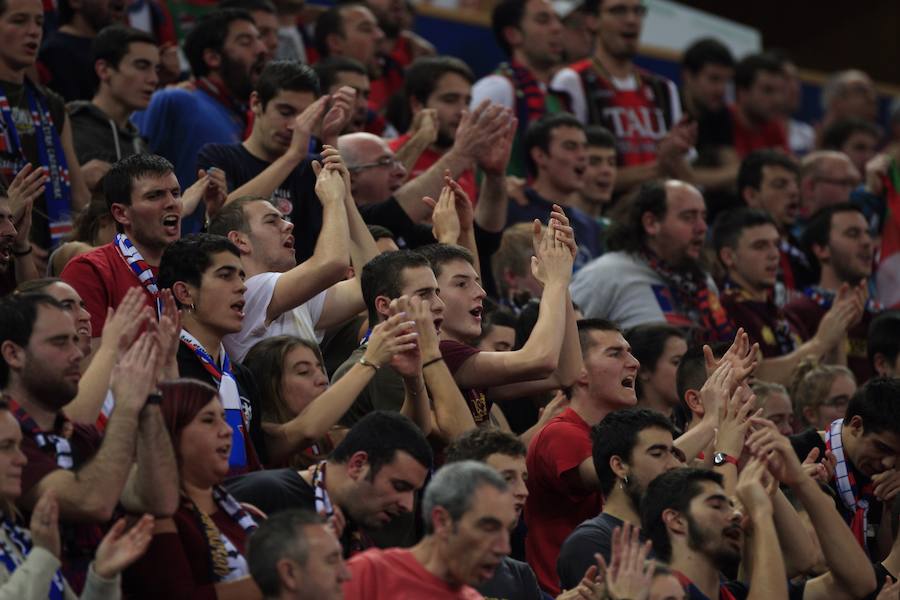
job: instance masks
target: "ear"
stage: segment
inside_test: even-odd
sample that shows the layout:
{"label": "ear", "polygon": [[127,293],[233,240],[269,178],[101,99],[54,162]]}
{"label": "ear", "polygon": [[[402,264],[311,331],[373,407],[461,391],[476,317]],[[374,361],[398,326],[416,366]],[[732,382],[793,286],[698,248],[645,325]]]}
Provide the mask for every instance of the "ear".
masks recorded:
{"label": "ear", "polygon": [[194,298],[190,288],[185,282],[175,282],[172,286],[171,290],[175,299],[176,299],[181,306],[188,306],[194,304]]}
{"label": "ear", "polygon": [[889,376],[893,374],[886,356],[882,353],[876,352],[873,357],[873,366],[878,376]]}
{"label": "ear", "polygon": [[734,249],[726,246],[719,251],[718,258],[727,269],[732,269],[735,265],[735,254]]}
{"label": "ear", "polygon": [[222,59],[221,54],[217,51],[211,48],[206,48],[203,52],[203,60],[207,66],[209,70],[214,70],[220,68],[222,63]]}
{"label": "ear", "polygon": [[661,223],[657,217],[651,212],[647,211],[641,217],[641,223],[647,236],[657,236],[661,229]]}
{"label": "ear", "polygon": [[661,517],[668,530],[674,534],[682,535],[686,535],[688,528],[687,519],[679,512],[672,509],[665,509],[662,514]]}
{"label": "ear", "polygon": [[410,96],[408,100],[409,102],[410,108],[413,115],[417,115],[424,107],[422,103],[414,96]]}
{"label": "ear", "polygon": [[128,227],[132,224],[128,209],[131,208],[125,204],[113,203],[109,209],[113,219],[124,227]]}
{"label": "ear", "polygon": [[759,197],[760,194],[758,190],[750,186],[744,186],[740,192],[742,198],[749,208],[760,208]]}
{"label": "ear", "polygon": [[227,237],[239,250],[242,256],[252,254],[252,250],[253,248],[248,236],[242,232],[234,230],[228,232]]}
{"label": "ear", "polygon": [[344,46],[344,37],[338,33],[332,33],[327,35],[326,40],[326,45],[329,51],[329,56],[341,54]]}
{"label": "ear", "polygon": [[250,107],[255,115],[261,115],[263,111],[262,103],[257,92],[253,91],[250,96]]}
{"label": "ear", "polygon": [[21,369],[24,364],[25,349],[10,340],[4,340],[0,346],[0,354],[11,370]]}
{"label": "ear", "polygon": [[624,479],[628,474],[628,470],[625,463],[622,458],[617,455],[612,455],[609,460],[609,465],[612,471],[616,477],[620,479]]}
{"label": "ear", "polygon": [[352,479],[355,480],[361,479],[364,474],[368,471],[368,456],[366,451],[357,451],[348,459],[346,466],[348,476]]}
{"label": "ear", "polygon": [[452,519],[448,511],[443,506],[435,506],[432,510],[431,517],[433,528],[436,535],[440,537],[445,537],[452,526]]}
{"label": "ear", "polygon": [[699,391],[691,389],[686,391],[684,396],[685,402],[692,413],[694,415],[701,417],[705,414],[704,408],[700,396]]}
{"label": "ear", "polygon": [[818,419],[818,414],[816,409],[812,406],[805,406],[802,410],[803,417],[804,417],[807,423],[815,423]]}
{"label": "ear", "polygon": [[864,433],[864,423],[863,419],[861,415],[854,415],[850,420],[848,424],[845,419],[844,426],[849,427],[851,434],[855,437],[861,437]]}
{"label": "ear", "polygon": [[516,26],[508,26],[504,28],[502,33],[507,43],[513,49],[523,44],[524,38],[522,33]]}
{"label": "ear", "polygon": [[109,81],[110,73],[113,69],[105,59],[99,59],[95,61],[94,66],[95,73],[99,81],[102,82]]}
{"label": "ear", "polygon": [[827,245],[823,246],[813,243],[811,246],[812,251],[818,262],[821,264],[826,260],[830,260],[830,250]]}
{"label": "ear", "polygon": [[292,560],[283,558],[276,562],[276,571],[278,575],[279,583],[282,589],[294,592],[298,592],[303,583],[300,571],[297,564]]}
{"label": "ear", "polygon": [[[386,296],[380,295],[375,297],[375,305],[376,311],[381,317],[388,318],[390,314],[390,307],[391,299]],[[374,327],[377,323],[371,325]]]}
{"label": "ear", "polygon": [[545,163],[547,159],[548,155],[544,150],[539,147],[534,147],[530,149],[530,156],[536,166],[539,167]]}
{"label": "ear", "polygon": [[575,381],[575,385],[579,385],[583,387],[588,387],[590,382],[587,370],[583,365]]}

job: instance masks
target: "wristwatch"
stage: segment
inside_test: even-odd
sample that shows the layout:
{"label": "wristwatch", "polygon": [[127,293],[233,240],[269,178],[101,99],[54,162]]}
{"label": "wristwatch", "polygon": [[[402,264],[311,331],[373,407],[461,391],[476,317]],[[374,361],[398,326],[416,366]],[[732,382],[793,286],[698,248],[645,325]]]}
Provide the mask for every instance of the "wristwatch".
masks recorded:
{"label": "wristwatch", "polygon": [[713,457],[713,466],[722,466],[729,463],[738,466],[738,461],[735,457],[731,456],[726,453],[722,452],[716,452]]}

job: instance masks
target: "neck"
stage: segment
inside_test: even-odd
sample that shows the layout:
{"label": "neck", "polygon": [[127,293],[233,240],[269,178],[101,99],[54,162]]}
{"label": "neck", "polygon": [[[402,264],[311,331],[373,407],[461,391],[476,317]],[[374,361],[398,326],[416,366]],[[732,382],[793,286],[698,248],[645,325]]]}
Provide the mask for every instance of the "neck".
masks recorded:
{"label": "neck", "polygon": [[750,113],[744,109],[742,105],[739,102],[735,104],[738,118],[746,127],[751,128],[758,127],[766,122],[756,118]]}
{"label": "neck", "polygon": [[617,481],[613,489],[608,496],[604,505],[603,512],[622,521],[640,526],[640,517],[635,507],[622,487],[621,483]]}
{"label": "neck", "polygon": [[97,33],[87,20],[85,20],[81,14],[75,14],[70,22],[64,25],[60,26],[59,30],[70,35],[81,37],[94,37]]}
{"label": "neck", "polygon": [[207,514],[210,515],[216,512],[218,508],[212,496],[212,487],[205,485],[196,485],[190,482],[185,479],[182,484],[183,491],[196,505],[198,509]]}
{"label": "neck", "polygon": [[668,403],[658,391],[645,386],[642,390],[642,396],[638,402],[640,407],[652,410],[671,418],[673,410],[672,406]]}
{"label": "neck", "polygon": [[461,587],[465,584],[453,580],[448,567],[448,557],[442,553],[438,540],[432,535],[427,535],[418,544],[411,548],[411,552],[414,557],[425,570],[451,585],[457,587]]}
{"label": "neck", "polygon": [[147,246],[135,239],[130,231],[126,229],[124,233],[136,248],[146,262],[151,266],[158,267],[161,261],[162,254],[164,253],[165,247]]}
{"label": "neck", "polygon": [[251,134],[243,143],[244,148],[252,155],[259,159],[271,163],[279,158],[284,154],[275,154],[267,150],[263,140],[263,134],[258,127],[253,127]]}
{"label": "neck", "polygon": [[58,414],[57,410],[47,408],[38,400],[32,397],[26,388],[15,378],[11,378],[8,387],[3,390],[3,394],[8,396],[17,402],[28,414],[43,431],[51,431],[55,423]]}
{"label": "neck", "polygon": [[818,285],[823,289],[836,292],[844,282],[841,280],[830,266],[826,264],[827,265],[822,265],[821,270],[820,279]]}
{"label": "neck", "polygon": [[672,569],[679,571],[689,578],[694,584],[709,599],[719,599],[720,580],[718,570],[706,557],[687,548],[673,549],[673,559],[670,565]]}
{"label": "neck", "polygon": [[125,127],[133,111],[112,97],[105,88],[101,84],[101,88],[92,100],[92,104],[106,114],[120,129]]}
{"label": "neck", "polygon": [[253,276],[262,273],[273,272],[273,269],[267,268],[267,265],[262,264],[251,255],[243,254],[241,256],[242,264],[244,268],[246,278],[248,279]]}
{"label": "neck", "polygon": [[554,72],[554,67],[550,66],[544,67],[536,65],[533,61],[529,60],[525,54],[519,48],[513,51],[512,59],[528,68],[538,81],[545,84],[549,84]]}
{"label": "neck", "polygon": [[17,84],[24,84],[25,76],[26,69],[13,67],[1,59],[0,60],[0,81],[4,81]]}
{"label": "neck", "polygon": [[570,404],[570,406],[587,424],[592,426],[601,422],[612,410],[595,399],[591,397],[586,387],[580,384],[576,384]]}
{"label": "neck", "polygon": [[754,286],[744,278],[737,271],[729,271],[729,278],[737,285],[748,295],[755,301],[766,302],[768,288],[764,287]]}
{"label": "neck", "polygon": [[612,76],[618,78],[623,78],[632,74],[633,68],[633,63],[631,57],[616,57],[609,53],[604,47],[602,43],[597,43],[594,52],[594,59]]}
{"label": "neck", "polygon": [[193,311],[188,311],[182,314],[183,328],[195,338],[203,347],[218,365],[220,355],[220,346],[223,335],[212,331],[204,324],[197,321]]}
{"label": "neck", "polygon": [[569,200],[572,195],[568,192],[561,190],[556,187],[545,177],[539,175],[532,184],[532,188],[540,195],[544,198],[552,202],[565,206],[569,204]]}

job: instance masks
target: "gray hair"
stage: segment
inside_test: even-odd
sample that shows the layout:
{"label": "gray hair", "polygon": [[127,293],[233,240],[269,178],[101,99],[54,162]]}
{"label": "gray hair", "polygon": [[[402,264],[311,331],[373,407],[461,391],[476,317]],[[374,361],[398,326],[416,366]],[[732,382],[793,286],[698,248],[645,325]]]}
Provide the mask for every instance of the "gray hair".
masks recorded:
{"label": "gray hair", "polygon": [[755,408],[759,409],[765,407],[768,399],[771,395],[778,393],[782,394],[790,398],[789,392],[784,385],[772,382],[757,380],[751,385],[751,389],[756,397],[756,404]]}
{"label": "gray hair", "polygon": [[311,525],[323,525],[327,521],[320,515],[308,510],[293,509],[280,512],[263,521],[250,537],[247,546],[246,558],[251,576],[266,597],[276,597],[280,592],[280,581],[276,563],[283,558],[289,558],[304,566],[309,556],[309,545],[304,529]]}
{"label": "gray hair", "polygon": [[485,485],[489,485],[503,492],[509,490],[506,482],[496,470],[482,463],[470,460],[447,464],[438,471],[426,489],[423,501],[423,518],[426,535],[434,533],[431,515],[434,508],[438,506],[446,509],[455,523],[470,509],[473,497],[478,489]]}
{"label": "gray hair", "polygon": [[821,103],[823,111],[827,112],[834,100],[846,93],[846,89],[850,81],[864,79],[871,83],[871,79],[868,74],[863,71],[856,69],[849,69],[835,73],[827,79],[822,88],[821,97]]}

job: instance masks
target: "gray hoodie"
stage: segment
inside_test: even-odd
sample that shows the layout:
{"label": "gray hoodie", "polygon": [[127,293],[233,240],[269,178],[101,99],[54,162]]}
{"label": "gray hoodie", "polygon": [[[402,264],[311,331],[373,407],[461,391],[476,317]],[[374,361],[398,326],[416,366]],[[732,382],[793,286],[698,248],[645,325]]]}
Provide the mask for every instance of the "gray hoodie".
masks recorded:
{"label": "gray hoodie", "polygon": [[67,109],[71,120],[75,151],[81,165],[93,159],[97,159],[111,163],[131,155],[146,151],[146,145],[139,135],[137,128],[129,121],[124,129],[120,129],[102,110],[88,101],[76,101],[68,104]]}

